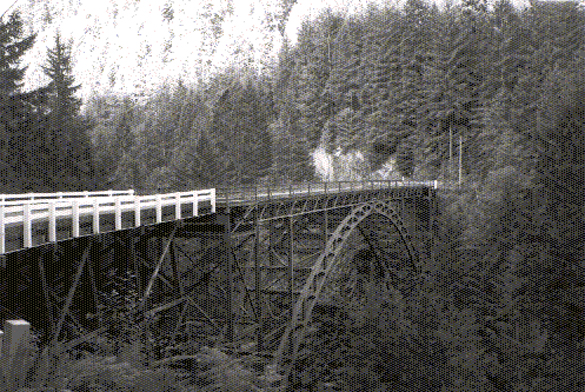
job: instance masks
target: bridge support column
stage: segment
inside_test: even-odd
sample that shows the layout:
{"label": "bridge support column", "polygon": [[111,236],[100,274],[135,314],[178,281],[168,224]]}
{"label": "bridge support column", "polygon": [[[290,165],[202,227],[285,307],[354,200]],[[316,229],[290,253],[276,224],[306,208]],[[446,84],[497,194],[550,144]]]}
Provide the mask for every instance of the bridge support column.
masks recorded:
{"label": "bridge support column", "polygon": [[254,246],[253,250],[254,264],[254,279],[255,303],[256,310],[255,314],[257,327],[256,333],[257,347],[257,351],[263,351],[263,323],[261,287],[261,273],[260,262],[258,253],[260,240],[260,224],[258,220],[258,205],[256,204],[254,211]]}
{"label": "bridge support column", "polygon": [[323,213],[323,247],[324,249],[327,243],[329,231],[328,227],[329,223],[328,218],[328,211],[326,208],[325,211]]}
{"label": "bridge support column", "polygon": [[225,275],[227,283],[226,294],[226,338],[228,342],[233,343],[234,341],[234,311],[233,307],[234,303],[233,293],[234,287],[234,256],[232,247],[231,226],[230,212],[228,211],[224,214],[218,215],[218,221],[223,227],[223,237],[224,251],[226,255],[226,264]]}
{"label": "bridge support column", "polygon": [[59,319],[56,325],[54,333],[51,340],[53,344],[57,342],[59,338],[67,316],[74,320],[76,318],[69,314],[72,303],[88,260],[90,256],[91,245],[91,241],[80,241],[79,248],[82,249],[81,259],[76,269],[75,275],[69,285],[69,288],[65,302],[60,311]]}
{"label": "bridge support column", "polygon": [[[179,271],[178,264],[176,258],[175,247],[175,243],[173,242],[170,247],[169,253],[173,275],[173,279],[176,286],[176,293],[177,299],[184,299],[185,295],[185,289],[183,283],[182,278]],[[179,332],[184,320],[187,309],[187,304],[183,301],[180,305],[180,314],[178,318],[173,332],[171,336],[171,342],[175,343],[174,342]]]}
{"label": "bridge support column", "polygon": [[128,244],[129,247],[128,252],[128,257],[130,258],[129,262],[132,264],[134,271],[135,286],[137,290],[137,294],[139,298],[143,295],[144,291],[143,290],[143,279],[142,267],[139,262],[136,250],[136,246],[140,245],[140,241],[136,241],[132,238],[130,238]]}
{"label": "bridge support column", "polygon": [[41,288],[43,292],[43,298],[45,305],[45,310],[47,319],[46,324],[47,325],[45,333],[48,338],[53,333],[55,326],[53,315],[53,311],[50,298],[49,289],[46,272],[46,268],[47,260],[49,260],[48,263],[50,263],[49,257],[53,257],[54,253],[54,246],[50,246],[50,250],[48,250],[45,254],[39,258],[38,267],[38,271],[39,279],[41,283]]}
{"label": "bridge support column", "polygon": [[294,252],[294,220],[292,216],[288,220],[289,225],[288,229],[289,233],[288,254],[287,263],[288,261],[287,270],[287,286],[289,301],[291,312],[291,322],[292,320],[292,309],[294,305],[293,283],[294,275],[294,262],[293,258]]}

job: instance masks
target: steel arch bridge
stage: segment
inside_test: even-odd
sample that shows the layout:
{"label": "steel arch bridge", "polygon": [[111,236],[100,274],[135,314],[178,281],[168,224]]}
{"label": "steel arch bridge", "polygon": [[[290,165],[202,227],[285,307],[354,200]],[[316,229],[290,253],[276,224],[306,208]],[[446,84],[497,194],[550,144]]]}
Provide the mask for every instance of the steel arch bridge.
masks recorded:
{"label": "steel arch bridge", "polygon": [[[213,344],[220,338],[234,350],[250,349],[273,356],[273,363],[290,370],[311,317],[311,313],[338,266],[350,267],[367,274],[379,273],[388,281],[394,276],[415,275],[423,269],[421,262],[430,256],[436,207],[436,182],[366,181],[216,189],[201,196],[196,192],[170,194],[167,203],[164,195],[144,196],[125,207],[123,200],[115,199],[102,216],[95,200],[87,208],[99,214],[83,218],[81,203],[72,202],[72,227],[64,227],[54,206],[48,207],[50,223],[22,222],[23,238],[11,240],[29,247],[4,254],[0,260],[0,318],[22,317],[26,319],[49,340],[71,340],[70,347],[114,327],[108,320],[112,306],[130,307],[138,322],[168,332],[165,337],[169,347],[195,333]],[[52,229],[53,233],[43,234],[42,227]],[[23,210],[24,217],[31,213],[31,207]],[[130,297],[137,298],[132,304],[124,303]]]}
{"label": "steel arch bridge", "polygon": [[[328,240],[324,250],[315,262],[297,301],[295,302],[290,322],[281,338],[279,346],[274,358],[274,365],[280,365],[287,355],[288,365],[286,372],[287,376],[297,354],[307,327],[311,319],[311,313],[318,300],[325,283],[332,272],[341,261],[340,255],[347,244],[349,237],[355,230],[359,230],[361,234],[365,236],[363,230],[359,226],[371,216],[378,215],[386,219],[388,224],[393,225],[397,232],[406,251],[409,265],[405,266],[410,269],[411,273],[416,274],[422,270],[417,253],[413,246],[410,236],[406,230],[401,218],[389,202],[374,200],[354,207],[349,214],[343,220]],[[390,268],[385,262],[382,266],[386,273],[386,277],[394,272],[388,271]],[[372,246],[371,240],[366,237],[369,245]]]}

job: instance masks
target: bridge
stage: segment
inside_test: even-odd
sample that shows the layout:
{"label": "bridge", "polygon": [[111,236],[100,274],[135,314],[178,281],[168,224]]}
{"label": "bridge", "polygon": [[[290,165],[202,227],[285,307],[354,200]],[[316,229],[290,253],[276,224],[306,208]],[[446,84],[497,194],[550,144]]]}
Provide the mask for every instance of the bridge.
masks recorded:
{"label": "bridge", "polygon": [[220,338],[233,348],[252,345],[256,351],[273,353],[274,365],[282,365],[289,371],[300,348],[317,302],[337,290],[352,296],[359,288],[359,279],[369,277],[408,289],[411,281],[424,269],[423,260],[430,256],[436,203],[437,182],[376,181],[313,183],[282,186],[256,186],[212,189],[139,196],[130,191],[2,195],[0,201],[0,319],[25,318],[48,341],[65,340],[78,344],[112,328],[109,318],[113,309],[125,309],[140,323],[169,333],[165,337],[169,346],[193,334],[215,341]]}

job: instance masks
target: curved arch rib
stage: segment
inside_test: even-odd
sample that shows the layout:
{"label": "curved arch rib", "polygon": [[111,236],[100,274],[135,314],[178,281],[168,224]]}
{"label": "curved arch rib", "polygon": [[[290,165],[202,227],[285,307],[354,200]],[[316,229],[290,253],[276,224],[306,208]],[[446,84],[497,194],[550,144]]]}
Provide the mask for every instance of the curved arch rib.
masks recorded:
{"label": "curved arch rib", "polygon": [[312,311],[317,301],[326,280],[331,271],[338,261],[338,255],[353,231],[364,219],[373,214],[379,214],[388,218],[397,230],[406,248],[415,271],[419,271],[418,264],[418,258],[408,234],[399,215],[392,208],[388,202],[378,202],[367,203],[354,208],[350,214],[341,222],[328,241],[324,251],[313,266],[310,274],[293,309],[291,323],[286,329],[282,337],[272,364],[277,366],[283,363],[285,350],[292,346],[290,361],[285,370],[285,380],[288,378],[307,326],[310,320]]}

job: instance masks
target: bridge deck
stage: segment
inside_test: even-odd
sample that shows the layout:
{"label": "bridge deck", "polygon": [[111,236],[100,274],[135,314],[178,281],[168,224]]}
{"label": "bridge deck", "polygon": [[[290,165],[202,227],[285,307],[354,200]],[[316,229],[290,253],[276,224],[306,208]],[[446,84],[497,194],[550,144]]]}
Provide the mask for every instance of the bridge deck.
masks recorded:
{"label": "bridge deck", "polygon": [[36,193],[9,195],[0,195],[0,255],[45,244],[87,235],[91,235],[200,216],[216,212],[216,205],[222,208],[237,206],[248,206],[260,202],[264,203],[273,201],[307,197],[307,196],[339,194],[380,189],[411,187],[437,187],[436,181],[427,181],[373,180],[360,182],[350,181],[312,183],[282,186],[254,186],[234,188],[222,188],[214,189],[140,196],[135,196],[133,190],[117,191],[58,193]]}
{"label": "bridge deck", "polygon": [[409,188],[414,187],[437,187],[437,181],[413,181],[391,180],[374,180],[370,181],[346,181],[315,183],[308,183],[299,185],[281,186],[254,186],[234,188],[217,188],[216,196],[216,202],[218,206],[224,206],[251,205],[257,202],[276,200],[282,200],[317,195],[340,194],[340,193],[370,190],[405,187]]}

